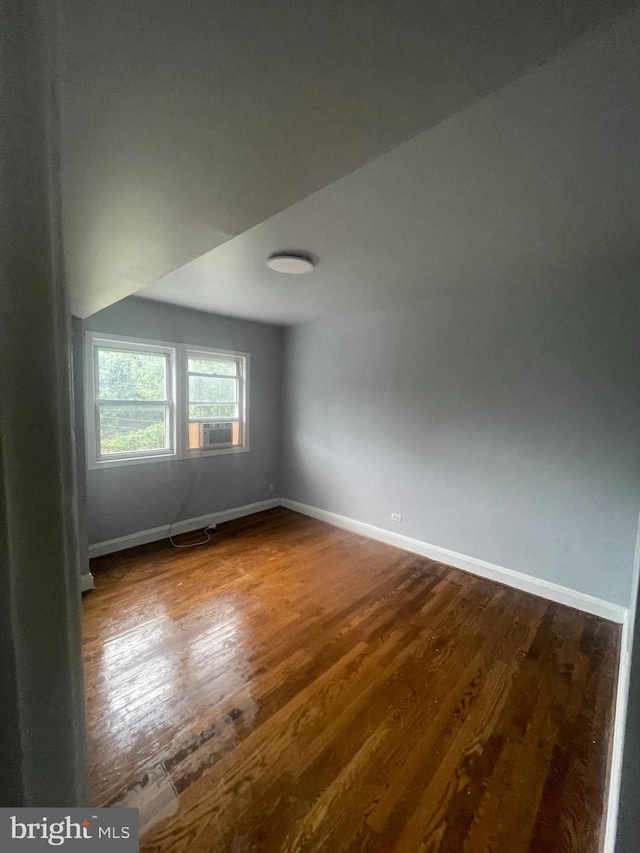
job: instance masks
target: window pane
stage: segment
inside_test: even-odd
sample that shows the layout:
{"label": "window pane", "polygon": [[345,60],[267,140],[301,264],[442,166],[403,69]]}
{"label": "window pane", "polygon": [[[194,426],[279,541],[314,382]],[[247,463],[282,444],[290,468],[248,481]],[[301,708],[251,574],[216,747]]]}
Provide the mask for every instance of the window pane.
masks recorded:
{"label": "window pane", "polygon": [[236,360],[225,360],[202,358],[188,358],[188,372],[219,374],[233,376],[237,375],[238,371],[238,365]]}
{"label": "window pane", "polygon": [[121,406],[102,404],[100,408],[100,451],[101,455],[133,451],[142,451],[167,449],[166,418],[165,406]]}
{"label": "window pane", "polygon": [[237,380],[234,378],[222,378],[191,376],[189,378],[189,401],[197,403],[216,403],[235,402],[237,398]]}
{"label": "window pane", "polygon": [[111,350],[98,348],[98,395],[100,399],[125,400],[163,400],[167,398],[166,384],[167,358],[163,355]]}
{"label": "window pane", "polygon": [[237,417],[237,407],[235,403],[229,404],[201,405],[193,405],[189,406],[189,419],[209,418],[213,419],[218,418],[233,418]]}

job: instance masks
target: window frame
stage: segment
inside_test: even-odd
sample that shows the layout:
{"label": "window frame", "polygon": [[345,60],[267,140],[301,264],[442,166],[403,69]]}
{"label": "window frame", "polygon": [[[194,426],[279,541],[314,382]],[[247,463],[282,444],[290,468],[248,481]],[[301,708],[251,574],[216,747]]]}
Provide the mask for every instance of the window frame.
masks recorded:
{"label": "window frame", "polygon": [[[185,446],[188,457],[191,458],[195,455],[216,455],[230,452],[237,452],[248,448],[248,397],[247,393],[248,377],[249,354],[200,347],[186,346],[184,354],[184,374],[185,378],[184,387],[186,397],[185,406]],[[198,418],[191,418],[189,410],[191,404],[189,390],[189,378],[193,375],[202,375],[203,377],[236,379],[238,388],[237,401],[238,416]],[[224,423],[231,422],[238,422],[242,440],[239,445],[211,449],[189,448],[189,424],[194,423],[213,423],[216,422]],[[199,357],[213,359],[219,356],[221,360],[236,360],[239,369],[235,376],[228,376],[212,374],[200,374],[194,371],[189,371],[188,367],[189,359]]]}
{"label": "window frame", "polygon": [[[91,331],[86,331],[85,338],[84,379],[86,452],[88,469],[92,470],[136,464],[248,452],[250,448],[249,397],[250,353],[188,344],[151,340]],[[144,404],[166,405],[168,409],[167,423],[168,449],[141,451],[126,451],[116,454],[100,455],[98,382],[97,359],[98,348],[164,354],[167,358],[167,387],[169,399],[162,401],[134,401]],[[197,448],[190,450],[188,446],[189,406],[188,359],[199,354],[207,358],[233,358],[238,361],[238,418],[210,418],[203,421],[240,421],[243,444],[210,449]]]}

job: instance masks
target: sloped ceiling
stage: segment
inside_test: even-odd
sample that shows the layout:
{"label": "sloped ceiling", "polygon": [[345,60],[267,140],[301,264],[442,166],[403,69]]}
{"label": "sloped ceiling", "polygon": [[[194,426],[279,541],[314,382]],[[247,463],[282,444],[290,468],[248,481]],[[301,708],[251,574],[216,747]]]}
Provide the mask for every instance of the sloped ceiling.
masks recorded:
{"label": "sloped ceiling", "polygon": [[[640,112],[637,101],[640,90],[640,13],[625,14],[604,31],[584,37],[529,74],[380,157],[144,289],[137,295],[215,312],[280,323],[297,323],[427,298],[437,307],[472,294],[494,299],[537,289],[573,286],[591,275],[607,282],[615,300],[618,274],[634,262],[640,271],[640,176]],[[267,269],[264,261],[272,251],[289,248],[310,250],[321,259],[315,272],[301,276],[280,275]]]}
{"label": "sloped ceiling", "polygon": [[624,0],[540,0],[528,4],[517,0],[393,0],[319,0],[315,2],[247,0],[100,0],[63,0],[61,30],[62,170],[63,221],[67,273],[73,313],[84,317],[158,279],[217,247],[508,83],[579,35],[632,5]]}

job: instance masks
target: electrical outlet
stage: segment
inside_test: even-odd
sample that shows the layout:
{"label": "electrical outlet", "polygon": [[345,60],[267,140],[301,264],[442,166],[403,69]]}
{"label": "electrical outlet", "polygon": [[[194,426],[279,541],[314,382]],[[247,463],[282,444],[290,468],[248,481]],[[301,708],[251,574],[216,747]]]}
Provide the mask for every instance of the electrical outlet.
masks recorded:
{"label": "electrical outlet", "polygon": [[269,486],[269,493],[274,493],[275,491],[275,484],[271,483]]}
{"label": "electrical outlet", "polygon": [[391,516],[391,520],[395,522],[402,522],[402,514],[392,513]]}

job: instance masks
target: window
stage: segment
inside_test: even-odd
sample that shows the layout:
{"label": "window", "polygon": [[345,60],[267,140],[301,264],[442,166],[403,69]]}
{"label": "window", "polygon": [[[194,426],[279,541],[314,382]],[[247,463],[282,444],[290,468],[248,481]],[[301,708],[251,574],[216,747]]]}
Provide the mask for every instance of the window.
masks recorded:
{"label": "window", "polygon": [[238,446],[242,444],[244,409],[244,397],[242,385],[244,359],[221,354],[206,353],[197,351],[187,351],[188,402],[188,450],[227,446]]}
{"label": "window", "polygon": [[248,450],[247,396],[248,374],[248,354],[187,347],[183,345],[121,339],[88,333],[86,362],[87,442],[89,465],[93,468],[170,458],[184,458]]}
{"label": "window", "polygon": [[173,409],[174,401],[172,376],[174,351],[169,348],[128,344],[124,342],[96,341],[93,349],[94,387],[95,393],[93,410],[97,460],[118,459],[173,454],[175,445]]}

